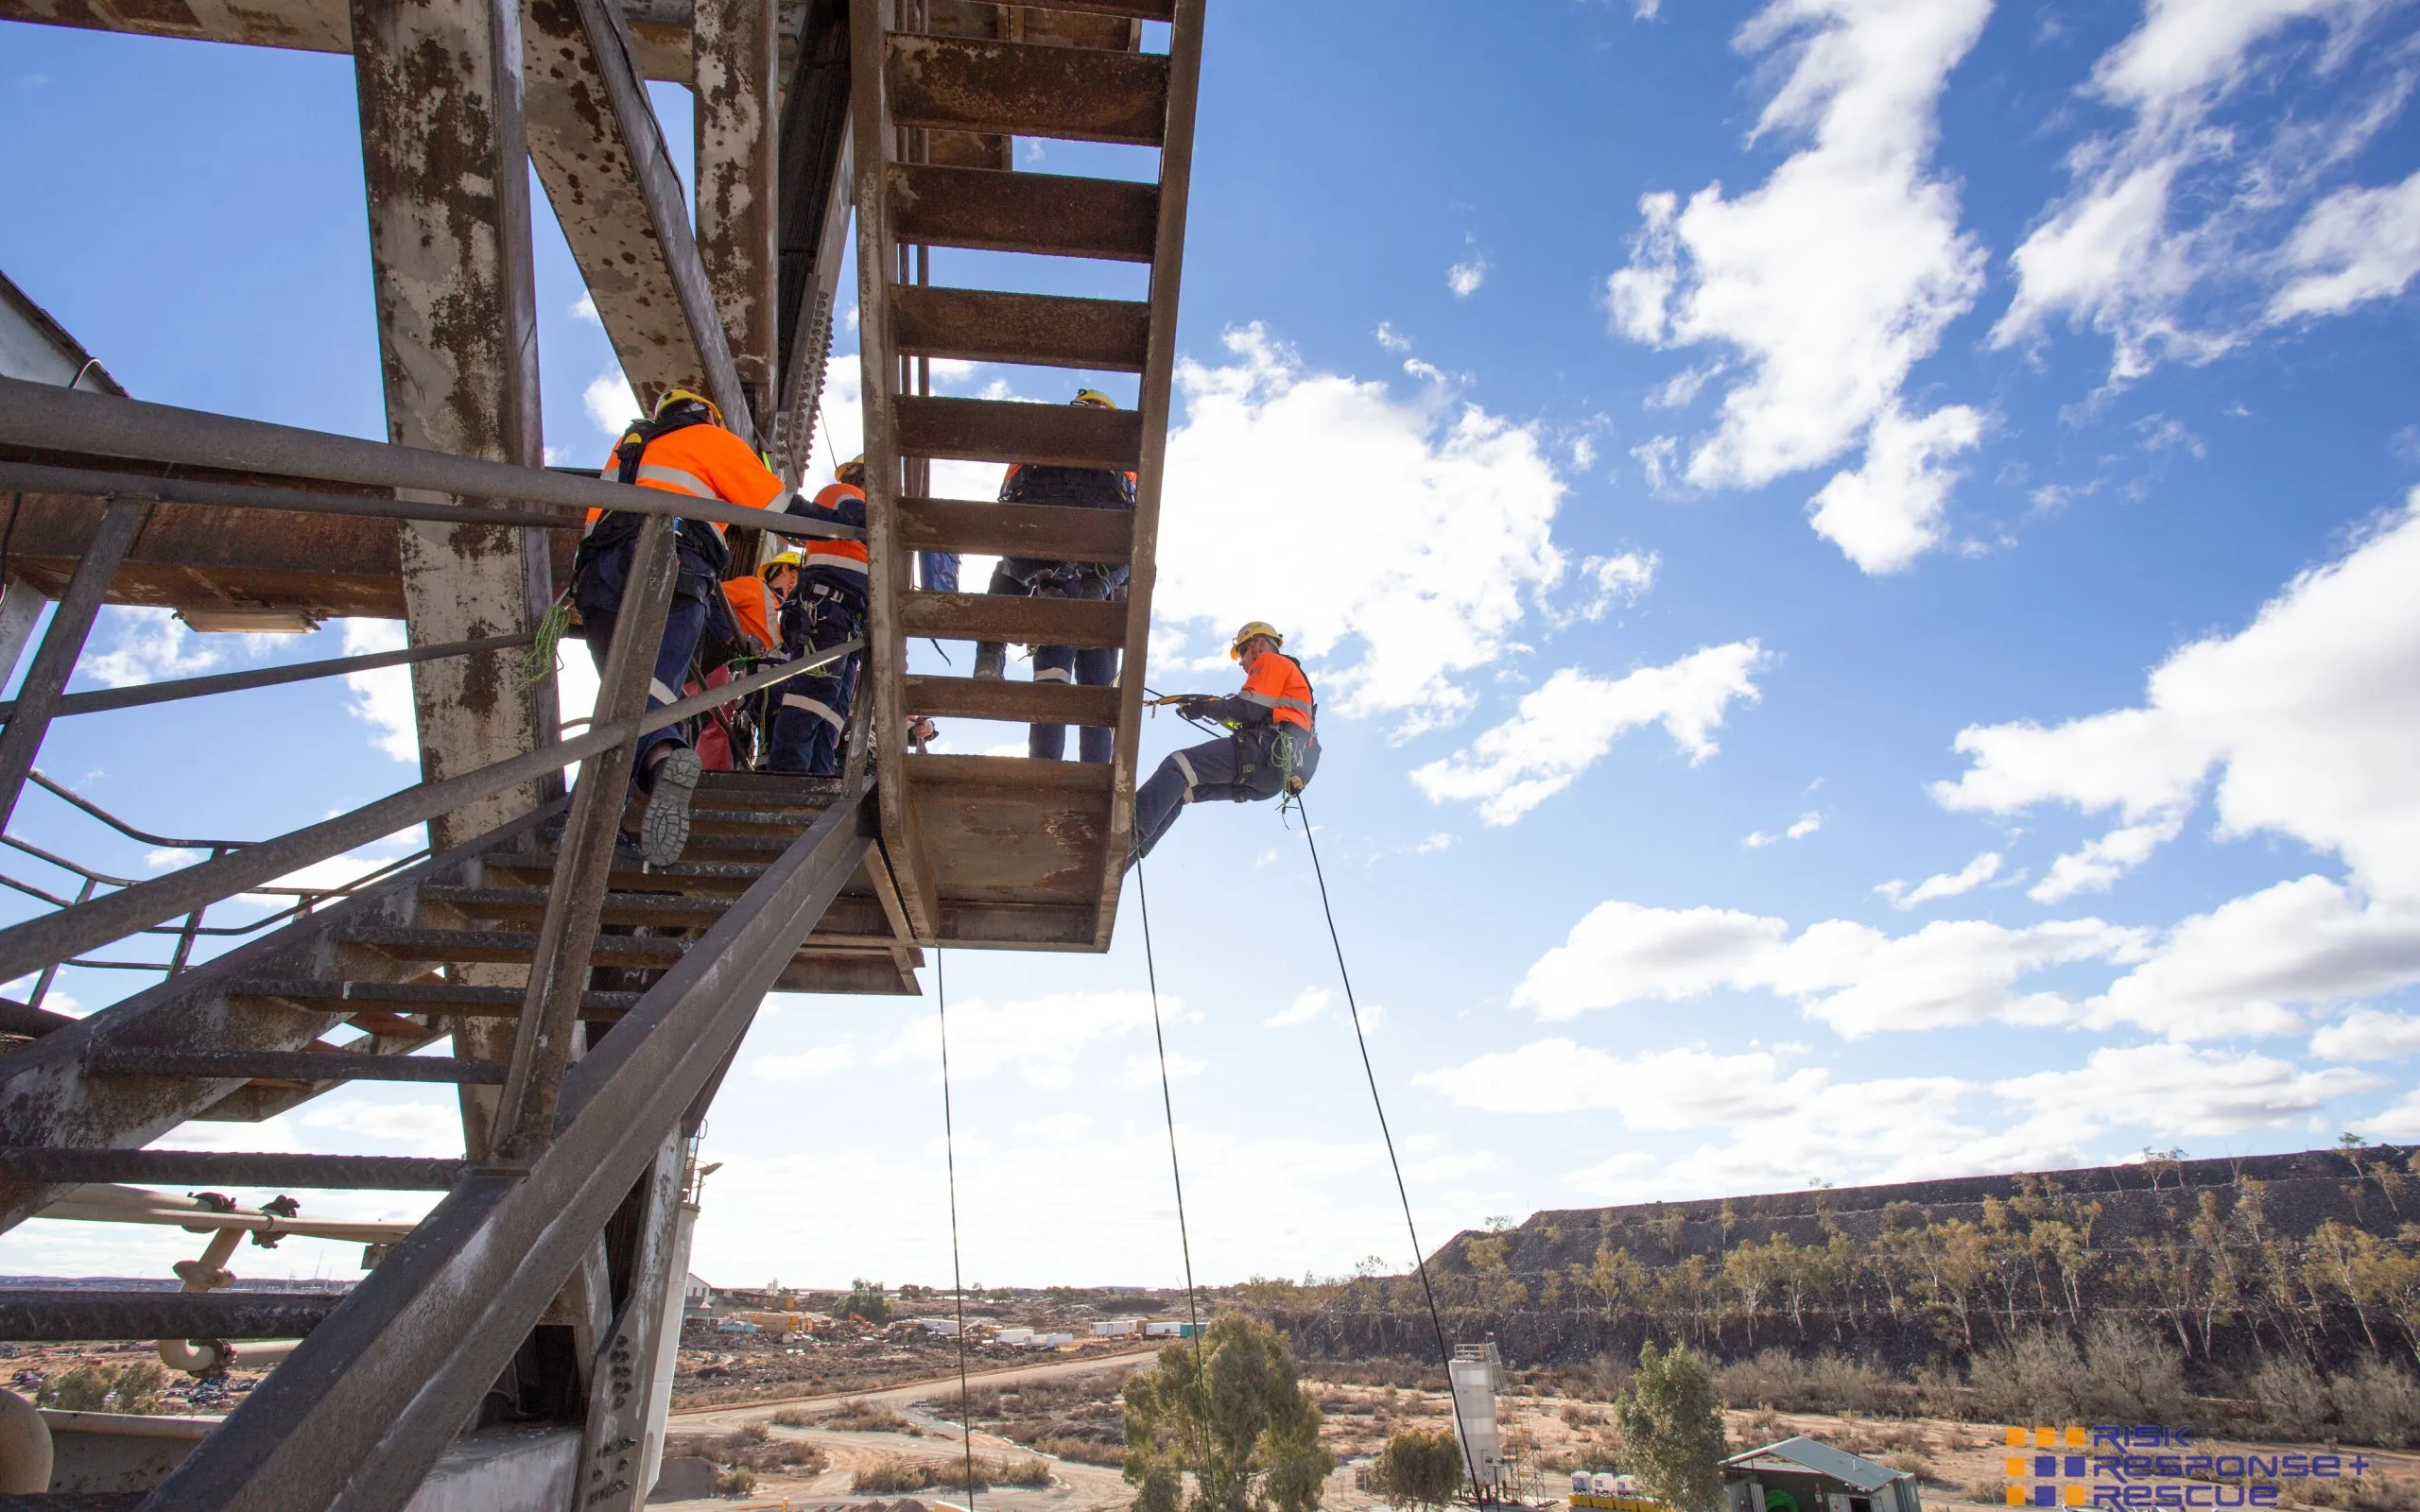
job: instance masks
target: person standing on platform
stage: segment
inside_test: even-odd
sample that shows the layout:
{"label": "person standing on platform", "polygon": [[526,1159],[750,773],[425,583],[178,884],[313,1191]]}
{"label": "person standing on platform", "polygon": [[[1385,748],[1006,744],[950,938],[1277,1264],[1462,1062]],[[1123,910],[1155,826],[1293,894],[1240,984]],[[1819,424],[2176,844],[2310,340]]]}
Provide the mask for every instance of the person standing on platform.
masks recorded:
{"label": "person standing on platform", "polygon": [[[816,540],[804,541],[796,588],[783,603],[780,624],[784,652],[790,660],[826,650],[862,635],[868,598],[868,548],[862,541]],[[772,771],[818,776],[838,775],[841,748],[862,657],[861,650],[790,680],[777,690],[769,743],[769,765]],[[838,469],[835,482],[821,490],[811,503],[794,497],[789,511],[829,523],[863,527],[866,520],[864,458],[860,455]]]}

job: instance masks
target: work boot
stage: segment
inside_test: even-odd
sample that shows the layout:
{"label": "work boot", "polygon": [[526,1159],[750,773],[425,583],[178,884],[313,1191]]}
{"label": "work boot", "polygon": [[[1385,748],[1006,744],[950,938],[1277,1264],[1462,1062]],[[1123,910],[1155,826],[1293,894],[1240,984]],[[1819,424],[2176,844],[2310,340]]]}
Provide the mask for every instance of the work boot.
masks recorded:
{"label": "work boot", "polygon": [[1006,647],[1004,643],[977,643],[972,675],[975,679],[1003,680],[1005,672]]}
{"label": "work boot", "polygon": [[694,749],[679,746],[653,765],[648,785],[648,800],[642,819],[640,835],[647,861],[653,866],[667,866],[677,861],[683,850],[690,832],[690,805],[702,772],[701,761]]}

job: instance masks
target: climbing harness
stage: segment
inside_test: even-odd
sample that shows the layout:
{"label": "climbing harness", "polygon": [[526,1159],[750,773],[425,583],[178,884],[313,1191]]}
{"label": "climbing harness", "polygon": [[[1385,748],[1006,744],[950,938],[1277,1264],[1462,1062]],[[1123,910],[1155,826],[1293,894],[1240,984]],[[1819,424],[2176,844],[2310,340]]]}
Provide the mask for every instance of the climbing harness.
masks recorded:
{"label": "climbing harness", "polygon": [[1408,1192],[1380,1094],[1327,890],[1306,806],[1297,792],[1295,801],[1305,819],[1304,832],[1320,890],[1323,914],[1338,964],[1359,1054],[1395,1182],[1440,1357],[1447,1372],[1447,1393],[1474,1496],[1481,1494],[1480,1480],[1452,1378],[1452,1351],[1447,1343],[1408,1195]]}
{"label": "climbing harness", "polygon": [[947,1175],[958,1353],[960,1379],[961,1436],[964,1449],[967,1512],[974,1512],[976,1494],[962,1273],[960,1263],[958,1216],[955,1193],[954,1125],[947,1052],[945,976],[942,962],[942,954],[937,947],[934,956],[944,1108],[945,1156]]}

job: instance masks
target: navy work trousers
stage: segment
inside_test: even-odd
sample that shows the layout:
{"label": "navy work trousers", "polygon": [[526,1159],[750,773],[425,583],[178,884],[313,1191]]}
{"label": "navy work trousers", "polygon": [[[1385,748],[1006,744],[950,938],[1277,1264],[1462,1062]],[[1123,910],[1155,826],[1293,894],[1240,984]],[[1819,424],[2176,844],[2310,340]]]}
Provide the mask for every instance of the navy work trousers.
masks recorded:
{"label": "navy work trousers", "polygon": [[[647,703],[649,710],[678,701],[707,617],[706,593],[718,592],[709,566],[683,551],[678,565],[683,577],[669,609],[648,686]],[[575,584],[575,597],[592,658],[601,678],[609,654],[635,550],[635,541],[608,548],[597,555]],[[684,727],[677,725],[639,737],[634,753],[633,777],[644,786],[650,768],[648,757],[655,747],[668,743],[683,746],[689,744]]]}

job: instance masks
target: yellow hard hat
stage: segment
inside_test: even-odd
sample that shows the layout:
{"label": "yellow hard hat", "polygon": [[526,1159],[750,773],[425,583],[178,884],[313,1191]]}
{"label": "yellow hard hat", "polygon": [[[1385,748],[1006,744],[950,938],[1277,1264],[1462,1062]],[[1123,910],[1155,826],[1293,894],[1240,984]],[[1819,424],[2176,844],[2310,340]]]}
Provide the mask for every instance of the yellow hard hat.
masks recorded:
{"label": "yellow hard hat", "polygon": [[1255,620],[1245,624],[1236,631],[1230,647],[1230,658],[1239,662],[1242,647],[1254,638],[1266,638],[1282,650],[1284,637],[1277,629],[1266,622]]}
{"label": "yellow hard hat", "polygon": [[770,574],[778,568],[803,569],[803,556],[799,551],[793,549],[783,551],[765,563],[759,570],[759,576],[769,579]]}
{"label": "yellow hard hat", "polygon": [[653,418],[660,420],[675,405],[684,403],[695,403],[705,407],[717,426],[723,425],[723,418],[718,406],[706,396],[688,389],[676,387],[667,390],[657,403],[653,411]]}
{"label": "yellow hard hat", "polygon": [[861,454],[838,466],[835,472],[836,480],[846,483],[853,470],[861,480],[866,472],[865,456]]}
{"label": "yellow hard hat", "polygon": [[1115,410],[1120,407],[1110,396],[1092,388],[1080,388],[1071,404],[1079,405],[1087,405]]}

